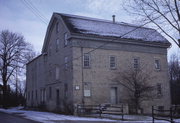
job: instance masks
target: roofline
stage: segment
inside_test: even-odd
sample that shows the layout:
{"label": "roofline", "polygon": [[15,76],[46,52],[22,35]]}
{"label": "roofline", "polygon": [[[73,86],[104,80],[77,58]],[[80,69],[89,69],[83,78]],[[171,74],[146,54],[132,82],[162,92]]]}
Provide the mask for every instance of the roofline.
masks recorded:
{"label": "roofline", "polygon": [[[130,44],[143,45],[156,47],[169,48],[171,45],[171,43],[167,42],[159,42],[155,41],[157,42],[153,41],[155,42],[151,41],[145,41],[141,40],[131,39],[116,37],[103,36],[91,35],[85,35],[77,33],[71,33],[71,34],[70,38],[81,39],[86,39],[90,40],[88,39],[103,41],[112,41],[118,43],[123,43],[128,44],[132,43]],[[126,42],[124,41],[121,40],[126,40]]]}
{"label": "roofline", "polygon": [[44,54],[42,54],[38,55],[38,56],[34,58],[30,61],[27,63],[25,64],[27,65],[39,58],[39,57],[43,55]]}
{"label": "roofline", "polygon": [[155,30],[155,29],[147,27],[145,27],[141,25],[136,25],[129,23],[121,22],[115,21],[117,22],[113,23],[113,21],[109,20],[96,18],[84,16],[76,15],[69,14],[63,13],[54,12],[54,14],[62,15],[66,16],[70,16],[76,18],[78,18],[86,20],[98,21],[101,22],[109,23],[113,24],[111,23],[115,24],[123,25],[133,27],[134,27],[138,28],[136,27],[148,29],[151,30]]}

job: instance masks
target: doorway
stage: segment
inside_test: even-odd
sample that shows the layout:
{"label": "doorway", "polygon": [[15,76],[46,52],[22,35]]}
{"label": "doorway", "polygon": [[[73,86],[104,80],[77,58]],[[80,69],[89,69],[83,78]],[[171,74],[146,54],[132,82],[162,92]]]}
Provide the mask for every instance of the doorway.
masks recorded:
{"label": "doorway", "polygon": [[111,104],[117,104],[117,87],[111,87],[110,94],[110,98]]}

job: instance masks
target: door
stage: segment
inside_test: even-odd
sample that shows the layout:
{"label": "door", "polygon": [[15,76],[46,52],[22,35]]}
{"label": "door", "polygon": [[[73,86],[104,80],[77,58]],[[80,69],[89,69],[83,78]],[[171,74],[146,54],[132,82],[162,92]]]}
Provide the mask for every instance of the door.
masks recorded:
{"label": "door", "polygon": [[59,89],[57,89],[56,92],[56,105],[59,105],[60,101],[59,103]]}
{"label": "door", "polygon": [[111,100],[111,104],[117,104],[117,87],[111,87],[110,94],[110,100],[111,98],[110,102]]}

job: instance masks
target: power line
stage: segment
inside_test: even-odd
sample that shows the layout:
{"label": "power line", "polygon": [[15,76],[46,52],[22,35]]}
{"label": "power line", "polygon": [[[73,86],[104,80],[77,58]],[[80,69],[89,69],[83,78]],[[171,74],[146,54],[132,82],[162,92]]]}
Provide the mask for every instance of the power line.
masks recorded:
{"label": "power line", "polygon": [[40,12],[39,14],[36,9],[35,9],[25,0],[21,0],[21,1],[33,14],[41,20],[44,24],[48,25],[48,21],[44,18],[43,19],[43,15],[42,17]]}
{"label": "power line", "polygon": [[38,12],[39,14],[42,18],[48,22],[48,19],[35,7],[30,0],[26,1],[28,0],[23,0],[27,2],[26,3],[30,5],[36,12],[37,10],[37,14]]}

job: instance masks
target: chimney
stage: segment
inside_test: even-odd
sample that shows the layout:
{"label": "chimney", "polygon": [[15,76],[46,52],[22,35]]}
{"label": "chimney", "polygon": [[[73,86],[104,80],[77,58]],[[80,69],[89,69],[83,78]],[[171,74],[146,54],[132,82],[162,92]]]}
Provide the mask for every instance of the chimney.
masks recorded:
{"label": "chimney", "polygon": [[112,15],[113,21],[114,24],[115,22],[115,15]]}

